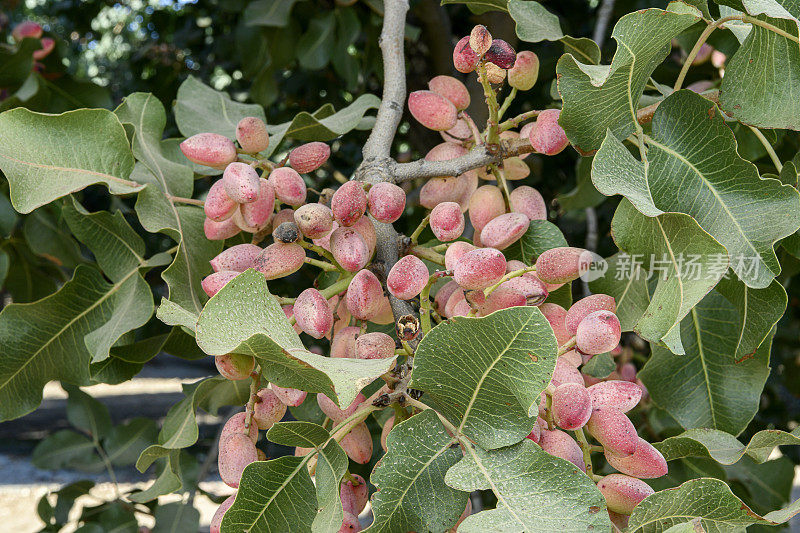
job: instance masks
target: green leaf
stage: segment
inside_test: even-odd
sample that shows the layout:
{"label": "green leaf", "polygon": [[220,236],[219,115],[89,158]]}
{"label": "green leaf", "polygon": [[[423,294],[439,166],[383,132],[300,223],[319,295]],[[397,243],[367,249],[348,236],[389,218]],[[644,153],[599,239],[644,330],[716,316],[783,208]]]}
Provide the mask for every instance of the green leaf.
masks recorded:
{"label": "green leaf", "polygon": [[508,533],[520,533],[538,531],[585,532],[590,530],[609,531],[611,527],[604,498],[591,480],[571,463],[548,454],[530,440],[525,440],[512,446],[488,452],[468,446],[469,454],[447,472],[445,482],[451,487],[468,492],[491,489],[498,500],[496,509],[482,511],[467,518],[458,528],[460,533],[484,533],[488,531]]}
{"label": "green leaf", "polygon": [[507,5],[510,0],[441,0],[441,5],[456,4],[465,4],[474,14],[482,14],[489,11],[507,11],[508,9]]}
{"label": "green leaf", "polygon": [[[193,76],[189,76],[179,87],[174,108],[175,119],[181,134],[187,137],[200,133],[208,132],[217,133],[234,140],[238,123],[242,118],[253,116],[266,121],[263,108],[255,104],[245,104],[233,101],[229,96],[206,85]],[[285,5],[291,2],[278,2]]]}
{"label": "green leaf", "polygon": [[534,264],[539,255],[550,249],[558,247],[568,246],[566,239],[560,229],[554,224],[548,221],[542,220],[535,220],[530,222],[529,227],[519,240],[508,248],[504,253],[508,259],[518,259],[529,265]]}
{"label": "green leaf", "polygon": [[588,38],[577,38],[565,35],[560,40],[564,47],[564,53],[568,53],[574,55],[583,63],[595,65],[600,63],[601,56],[601,52],[596,42]]}
{"label": "green leaf", "polygon": [[62,267],[73,268],[84,261],[78,244],[72,236],[64,223],[60,218],[53,206],[43,206],[30,213],[23,221],[22,230],[26,241],[32,252]]}
{"label": "green leaf", "polygon": [[405,531],[424,531],[439,533],[447,531],[453,527],[467,504],[469,494],[451,488],[444,483],[446,472],[461,459],[462,453],[432,410],[427,410],[400,423],[389,433],[387,441],[388,450],[374,470],[370,480],[378,489],[372,499],[374,522],[366,531],[371,533]]}
{"label": "green leaf", "polygon": [[6,238],[10,236],[16,225],[18,219],[18,215],[14,210],[9,200],[7,195],[0,191],[0,237]]}
{"label": "green leaf", "polygon": [[763,463],[768,459],[775,447],[783,445],[800,445],[800,437],[794,433],[788,433],[777,430],[763,430],[756,433],[747,445],[743,444],[732,435],[720,430],[705,428],[698,428],[689,430],[654,445],[664,456],[669,461],[685,457],[709,457],[724,465],[731,465],[737,462],[746,455],[757,463]]}
{"label": "green leaf", "polygon": [[181,454],[181,450],[176,449],[168,451],[165,455],[160,457],[164,457],[163,468],[159,475],[149,487],[143,491],[131,494],[128,499],[138,503],[143,503],[151,501],[162,495],[169,494],[182,488],[183,484],[182,480],[183,475],[180,458]]}
{"label": "green leaf", "polygon": [[771,339],[765,340],[752,356],[742,360],[736,360],[734,356],[741,329],[742,318],[736,307],[716,291],[712,291],[699,303],[681,323],[680,333],[686,353],[678,356],[659,346],[652,346],[652,355],[639,374],[654,402],[667,411],[686,429],[703,427],[719,429],[736,435],[744,429],[757,411],[761,392],[768,374]]}
{"label": "green leaf", "polygon": [[656,216],[668,211],[691,215],[700,226],[727,249],[733,270],[751,288],[767,287],[781,269],[773,248],[776,241],[793,233],[800,225],[800,197],[795,189],[781,184],[778,180],[760,178],[755,166],[738,156],[733,134],[717,111],[715,104],[688,90],[681,90],[666,98],[658,107],[654,115],[652,136],[645,136],[647,164],[636,160],[610,131],[594,159],[592,177],[596,187],[606,195],[623,194],[642,214]]}
{"label": "green leaf", "polygon": [[557,41],[564,37],[558,17],[548,11],[538,1],[508,0],[508,8],[509,14],[516,23],[516,34],[521,40],[526,42]]}
{"label": "green leaf", "polygon": [[558,89],[563,101],[563,107],[559,121],[571,142],[580,153],[588,153],[598,149],[609,128],[617,138],[625,138],[636,130],[636,108],[648,79],[656,68],[667,56],[670,50],[670,43],[673,38],[700,20],[700,13],[683,4],[674,1],[666,11],[659,9],[649,9],[627,14],[618,21],[611,35],[617,41],[618,47],[611,65],[594,65],[580,61],[571,54],[566,54],[560,58],[557,65]]}
{"label": "green leaf", "polygon": [[[614,297],[616,302],[616,314],[621,322],[622,331],[633,331],[636,324],[650,305],[650,292],[648,286],[647,274],[643,270],[641,264],[628,254],[622,252],[605,259],[608,266],[606,275],[590,282],[589,286],[592,293],[606,294]],[[725,258],[727,262],[727,253]]]}
{"label": "green leaf", "polygon": [[340,405],[349,405],[361,389],[393,367],[395,358],[376,360],[361,360],[341,358],[331,358],[311,353],[305,348],[270,291],[262,274],[250,269],[232,280],[210,300],[201,313],[197,324],[196,337],[198,346],[209,355],[236,353],[254,356],[260,364],[265,379],[279,386],[296,388],[310,392],[323,392]]}
{"label": "green leaf", "polygon": [[581,368],[581,372],[590,376],[600,379],[607,378],[610,374],[616,370],[616,364],[610,353],[605,353],[603,354],[595,355],[585,364]]}
{"label": "green leaf", "polygon": [[200,512],[194,507],[181,502],[173,502],[162,504],[157,507],[154,514],[155,518],[155,524],[151,531],[154,533],[193,533],[198,531],[200,523]]}
{"label": "green leaf", "polygon": [[[276,150],[284,138],[290,138],[302,141],[328,141],[336,138],[355,129],[363,129],[371,126],[372,118],[364,115],[371,109],[377,109],[380,104],[380,99],[376,95],[366,94],[358,97],[353,103],[335,113],[334,108],[329,104],[312,114],[305,112],[298,113],[290,122],[268,127],[270,135],[270,147],[267,152],[268,154]],[[364,119],[370,119],[365,124]]]}
{"label": "green leaf", "polygon": [[747,457],[736,464],[725,468],[729,482],[738,482],[746,487],[749,496],[742,494],[741,496],[749,507],[759,513],[765,513],[785,505],[790,502],[794,475],[794,465],[790,459],[784,456],[776,459],[759,464]]}
{"label": "green leaf", "polygon": [[335,44],[335,20],[333,11],[329,11],[312,19],[307,30],[297,42],[296,52],[300,66],[308,70],[318,70],[324,68],[328,63]]}
{"label": "green leaf", "polygon": [[113,427],[103,442],[103,447],[106,452],[111,463],[116,466],[126,466],[135,464],[142,449],[156,441],[158,431],[154,421],[146,418],[135,418],[126,423]]}
{"label": "green leaf", "polygon": [[89,363],[93,357],[108,355],[108,350],[122,334],[143,325],[152,313],[152,294],[136,268],[116,282],[110,283],[94,268],[81,265],[75,271],[73,278],[55,294],[31,304],[10,304],[0,312],[0,343],[4,348],[4,363],[0,368],[0,418],[5,419],[14,418],[32,411],[41,401],[42,388],[46,382],[56,379],[80,386],[89,384]]}
{"label": "green leaf", "polygon": [[595,187],[591,180],[591,171],[592,157],[581,157],[576,166],[576,177],[577,183],[575,187],[567,193],[559,194],[557,198],[560,207],[568,211],[582,209],[589,207],[595,207],[605,201],[606,196],[599,192]]}
{"label": "green leaf", "polygon": [[[800,130],[800,104],[795,96],[800,90],[800,48],[797,43],[768,29],[752,24],[752,28],[742,44],[726,64],[725,73],[720,90],[720,105],[724,112],[743,123],[761,127]],[[792,35],[798,37],[800,9],[796,2],[770,0],[750,1],[743,2],[748,13]]]}
{"label": "green leaf", "polygon": [[112,347],[108,358],[102,361],[90,364],[90,372],[92,381],[113,384],[118,384],[131,379],[142,370],[143,366],[160,352],[164,347],[169,338],[169,333],[144,339],[130,344],[119,344]]}
{"label": "green leaf", "polygon": [[[625,198],[618,206],[612,222],[612,233],[619,248],[630,255],[632,261],[641,261],[644,271],[656,276],[657,280],[648,306],[636,323],[634,331],[646,340],[657,343],[664,342],[673,353],[684,354],[679,332],[679,324],[689,312],[717,283],[728,269],[727,250],[700,227],[692,217],[679,213],[665,213],[655,217],[649,217],[636,210],[631,202]],[[632,277],[628,283],[637,282]]]}
{"label": "green leaf", "polygon": [[527,436],[536,422],[538,398],[549,382],[554,368],[557,348],[552,330],[537,307],[518,307],[498,311],[486,317],[478,318],[457,317],[436,326],[423,338],[416,351],[411,387],[425,392],[423,400],[431,402],[462,433],[484,448],[491,449],[514,444]]}
{"label": "green leaf", "polygon": [[7,275],[9,271],[10,265],[10,255],[0,248],[0,289],[4,286]]}
{"label": "green leaf", "polygon": [[31,460],[35,467],[45,469],[57,469],[75,466],[76,463],[85,462],[90,459],[99,461],[94,444],[87,437],[71,430],[59,430],[38,443],[33,452]]}
{"label": "green leaf", "polygon": [[300,531],[310,531],[317,512],[315,500],[309,497],[315,489],[306,465],[311,455],[303,457],[284,456],[273,460],[254,462],[247,466],[243,472],[237,496],[232,506],[223,516],[222,531],[261,531],[293,533]]}
{"label": "green leaf", "polygon": [[7,87],[20,85],[28,78],[34,65],[33,52],[42,48],[40,40],[32,38],[26,38],[16,47],[5,45],[0,46],[0,86]]}
{"label": "green leaf", "polygon": [[62,386],[68,394],[67,407],[66,406],[67,418],[71,425],[91,435],[93,439],[98,441],[108,435],[111,429],[111,419],[109,411],[105,405],[81,390],[78,387],[67,385]]}
{"label": "green leaf", "polygon": [[339,444],[333,439],[328,430],[319,425],[308,422],[293,421],[276,423],[268,430],[267,437],[270,442],[290,446],[298,446],[308,448],[317,448],[318,456],[315,479],[316,483],[317,515],[312,524],[311,531],[315,533],[329,532],[334,533],[339,531],[343,519],[343,515],[340,497],[340,482],[349,464],[347,456]]}
{"label": "green leaf", "polygon": [[[143,472],[156,460],[170,454],[172,450],[186,448],[196,443],[199,433],[196,416],[198,408],[212,400],[215,407],[221,405],[243,405],[249,396],[249,392],[242,392],[247,387],[241,387],[237,384],[220,376],[215,376],[184,386],[184,393],[186,397],[171,408],[165,418],[158,437],[158,444],[150,446],[142,452],[136,464],[138,471]],[[208,411],[213,412],[214,408],[209,407]]]}
{"label": "green leaf", "polygon": [[12,204],[18,212],[27,213],[56,199],[96,183],[106,184],[112,194],[129,194],[142,189],[138,183],[134,185],[128,179],[133,169],[134,161],[123,126],[114,114],[104,109],[83,109],[56,115],[34,113],[22,107],[0,113],[0,168],[9,180]]}
{"label": "green leaf", "polygon": [[701,526],[709,533],[744,533],[749,525],[780,525],[800,512],[800,499],[783,509],[770,512],[763,516],[759,516],[733,494],[726,483],[717,479],[701,478],[688,481],[677,488],[664,490],[650,496],[634,508],[629,521],[629,531],[646,533],[663,531],[674,525],[696,518],[700,519]]}
{"label": "green leaf", "polygon": [[4,287],[10,294],[14,303],[29,303],[49,296],[57,289],[55,280],[60,278],[61,274],[58,268],[49,261],[45,262],[41,260],[31,252],[26,243],[22,241],[16,242],[10,241],[10,245],[5,248],[9,258],[9,264]]}
{"label": "green leaf", "polygon": [[246,25],[251,26],[284,27],[288,25],[290,13],[297,0],[258,0],[248,4],[242,17]]}

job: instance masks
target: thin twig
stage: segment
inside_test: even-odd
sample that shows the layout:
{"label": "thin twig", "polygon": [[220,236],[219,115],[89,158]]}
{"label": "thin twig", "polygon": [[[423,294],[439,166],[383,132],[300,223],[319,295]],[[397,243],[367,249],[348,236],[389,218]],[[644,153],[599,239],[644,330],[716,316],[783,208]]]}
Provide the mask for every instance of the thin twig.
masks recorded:
{"label": "thin twig", "polygon": [[770,143],[759,129],[755,127],[747,125],[762,144],[777,170],[778,174],[780,174],[782,170],[783,166],[777,154],[774,149]]}

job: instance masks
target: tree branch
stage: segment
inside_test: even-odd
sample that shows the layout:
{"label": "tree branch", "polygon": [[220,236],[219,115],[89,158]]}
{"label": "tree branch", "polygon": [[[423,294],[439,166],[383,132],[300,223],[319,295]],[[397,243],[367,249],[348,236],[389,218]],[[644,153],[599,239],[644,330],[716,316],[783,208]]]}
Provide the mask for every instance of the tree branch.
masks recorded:
{"label": "tree branch", "polygon": [[507,143],[501,142],[493,152],[491,145],[477,146],[461,157],[445,161],[428,161],[423,159],[409,163],[395,163],[392,171],[396,184],[418,178],[427,178],[441,176],[456,176],[470,170],[491,164],[499,164],[505,159],[510,157],[533,152],[533,148],[527,139],[519,139]]}
{"label": "tree branch", "polygon": [[380,40],[384,69],[384,84],[381,104],[377,113],[375,124],[369,137],[362,150],[363,158],[365,162],[388,158],[397,127],[401,119],[406,95],[406,84],[404,50],[405,17],[409,7],[407,0],[384,0],[384,17]]}

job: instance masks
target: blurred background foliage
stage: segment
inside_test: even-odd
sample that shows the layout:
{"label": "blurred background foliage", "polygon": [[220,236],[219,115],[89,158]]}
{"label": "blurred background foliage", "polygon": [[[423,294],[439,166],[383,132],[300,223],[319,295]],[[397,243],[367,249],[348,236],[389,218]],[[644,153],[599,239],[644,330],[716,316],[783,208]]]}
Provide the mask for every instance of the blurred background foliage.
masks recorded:
{"label": "blurred background foliage", "polygon": [[[340,110],[365,92],[380,95],[382,75],[378,40],[382,18],[382,0],[85,0],[3,0],[0,18],[0,111],[21,105],[37,111],[57,113],[80,107],[115,108],[125,96],[136,91],[153,92],[169,110],[181,85],[190,75],[240,101],[250,101],[263,105],[270,125],[290,121],[299,111],[313,111],[328,103]],[[555,62],[564,53],[562,42],[520,43],[512,19],[500,11],[478,14],[457,3],[441,6],[439,0],[412,0],[406,32],[408,91],[425,88],[428,80],[438,74],[456,75],[451,61],[453,44],[478,21],[517,48],[535,50],[541,61],[539,82],[531,91],[516,99],[507,116],[552,105],[558,94],[554,85]],[[0,279],[5,303],[32,301],[53,293],[85,255],[65,226],[54,204],[22,217],[12,212],[4,181],[0,185],[0,250]],[[527,183],[538,188],[551,204],[551,215],[572,245],[593,247],[604,256],[617,252],[608,230],[618,199],[599,196],[589,181],[590,161],[569,149],[554,158],[528,157],[533,172]],[[762,398],[762,409],[741,439],[746,442],[753,433],[764,428],[794,429],[800,416],[800,353],[798,349],[800,287],[793,275],[800,271],[800,261],[783,248],[779,252],[785,270],[781,277],[789,294],[789,306],[774,341],[770,377]],[[366,131],[354,131],[334,141],[331,164],[317,173],[312,188],[319,190],[349,176],[359,162]],[[551,0],[542,3],[559,17],[565,33],[575,37],[594,37],[600,0]],[[37,21],[56,42],[56,51],[36,66],[19,54],[11,38],[11,29],[22,20]],[[402,121],[394,152],[401,161],[421,157],[442,139],[410,120]],[[595,36],[601,46],[603,62],[608,64],[616,48],[609,36],[618,17],[638,9],[667,6],[664,0],[617,0],[607,29]],[[82,203],[91,210],[113,207],[132,213],[132,200],[111,199],[99,186],[85,190]],[[769,158],[751,134],[736,130],[743,156],[755,160],[763,174],[770,172]],[[672,56],[654,75],[655,82],[672,82],[693,39],[676,43]],[[134,215],[125,217],[145,238],[151,252],[172,247],[170,239],[142,231]],[[485,116],[480,89],[472,78],[467,82],[473,96],[469,112],[479,123]],[[676,423],[654,413],[650,428],[662,437],[680,432]],[[708,64],[691,69],[687,83],[708,79],[719,82],[719,72]],[[715,33],[710,43],[730,54],[738,44],[729,34]],[[424,215],[421,209],[409,209],[398,230],[409,233]],[[782,160],[791,159],[800,149],[794,136],[776,147]],[[147,277],[158,296],[165,291],[156,268]],[[194,196],[201,196],[212,180],[199,177]],[[167,137],[179,136],[174,120],[168,112]],[[168,330],[155,317],[147,327],[154,333]],[[784,451],[798,464],[800,457],[793,447]],[[278,158],[289,145],[277,149]]]}

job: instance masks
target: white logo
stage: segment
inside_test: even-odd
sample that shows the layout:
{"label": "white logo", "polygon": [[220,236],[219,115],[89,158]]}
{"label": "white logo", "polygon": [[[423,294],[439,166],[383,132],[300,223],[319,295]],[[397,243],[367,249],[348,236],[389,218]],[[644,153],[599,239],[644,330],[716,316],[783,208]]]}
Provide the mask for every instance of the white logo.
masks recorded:
{"label": "white logo", "polygon": [[608,264],[602,256],[590,251],[584,251],[579,257],[579,265],[581,265],[581,272],[580,279],[586,282],[591,282],[601,278],[604,276],[608,269]]}

